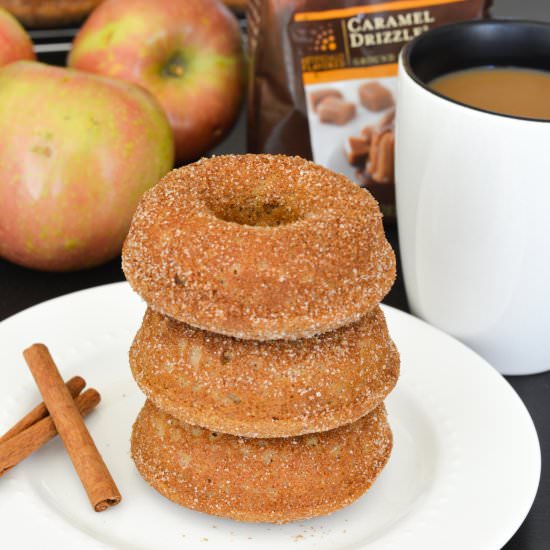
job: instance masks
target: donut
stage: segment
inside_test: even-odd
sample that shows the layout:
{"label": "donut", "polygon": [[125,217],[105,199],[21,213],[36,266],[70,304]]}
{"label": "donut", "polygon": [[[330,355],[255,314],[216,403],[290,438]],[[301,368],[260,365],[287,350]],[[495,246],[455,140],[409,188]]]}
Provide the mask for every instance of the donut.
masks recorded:
{"label": "donut", "polygon": [[383,405],[354,423],[326,432],[297,437],[264,439],[245,438],[213,432],[181,422],[161,411],[148,400],[134,424],[131,440],[131,454],[139,472],[146,482],[168,499],[186,507],[206,513],[241,521],[283,523],[328,514],[353,502],[369,489],[387,462],[392,448],[392,436]]}
{"label": "donut", "polygon": [[383,312],[378,307],[354,324],[308,339],[293,341],[278,340],[266,342],[241,340],[196,329],[148,309],[130,351],[130,364],[134,378],[143,392],[157,407],[182,421],[220,432],[251,437],[284,437],[329,430],[356,420],[378,406],[395,385],[399,374],[399,355],[389,336]]}
{"label": "donut", "polygon": [[384,234],[380,209],[372,196],[345,177],[301,158],[278,155],[229,155],[205,159],[172,171],[143,196],[135,214],[123,248],[122,261],[124,273],[131,286],[155,310],[197,328],[242,339],[268,340],[305,338],[355,322],[374,308],[388,292],[395,278],[395,256]]}

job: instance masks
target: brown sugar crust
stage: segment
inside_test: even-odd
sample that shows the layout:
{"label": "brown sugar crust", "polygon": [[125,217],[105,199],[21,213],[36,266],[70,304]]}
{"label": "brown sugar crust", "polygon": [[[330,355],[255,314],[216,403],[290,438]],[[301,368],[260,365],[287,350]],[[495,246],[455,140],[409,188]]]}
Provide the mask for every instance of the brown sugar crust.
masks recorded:
{"label": "brown sugar crust", "polygon": [[356,422],[327,432],[290,438],[250,439],[213,432],[183,423],[156,408],[148,400],[134,424],[131,442],[132,456],[141,475],[150,485],[167,498],[188,508],[241,521],[283,523],[328,514],[353,502],[369,489],[387,462],[392,448],[392,436],[383,405]]}
{"label": "brown sugar crust", "polygon": [[262,340],[303,338],[334,329],[356,321],[376,306],[390,289],[395,277],[395,256],[383,232],[382,217],[378,204],[371,195],[343,176],[298,157],[263,155],[230,155],[204,159],[171,172],[141,199],[123,249],[123,269],[130,284],[154,310],[198,328],[239,338]]}
{"label": "brown sugar crust", "polygon": [[130,363],[134,377],[143,392],[156,406],[182,421],[224,433],[252,437],[284,437],[329,430],[356,420],[378,406],[395,385],[399,374],[399,355],[388,334],[383,312],[378,306],[372,313],[352,325],[305,340],[260,342],[236,339],[203,331],[175,321],[149,309],[130,349]]}

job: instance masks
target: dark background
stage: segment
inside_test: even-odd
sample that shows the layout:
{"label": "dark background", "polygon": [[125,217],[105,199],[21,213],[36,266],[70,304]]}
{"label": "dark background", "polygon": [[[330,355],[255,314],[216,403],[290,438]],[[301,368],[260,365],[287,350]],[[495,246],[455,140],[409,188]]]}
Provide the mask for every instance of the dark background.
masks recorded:
{"label": "dark background", "polygon": [[[534,420],[540,439],[542,454],[542,474],[540,486],[534,505],[524,523],[504,549],[509,550],[550,550],[550,472],[547,464],[550,453],[550,372],[538,375],[506,378],[524,401]],[[73,273],[44,273],[28,270],[0,260],[0,320],[32,305],[63,294],[90,287],[123,280],[119,258],[97,268]],[[550,21],[550,0],[495,0],[493,4],[492,15]],[[64,51],[68,49],[74,30],[34,32],[33,37],[42,60],[53,63],[63,63]],[[245,148],[243,118],[229,136],[215,152],[243,152]],[[400,272],[396,284],[384,302],[403,310],[408,310],[402,278]],[[390,226],[387,230],[389,240],[399,256],[397,229]],[[503,495],[507,492],[504,486]]]}

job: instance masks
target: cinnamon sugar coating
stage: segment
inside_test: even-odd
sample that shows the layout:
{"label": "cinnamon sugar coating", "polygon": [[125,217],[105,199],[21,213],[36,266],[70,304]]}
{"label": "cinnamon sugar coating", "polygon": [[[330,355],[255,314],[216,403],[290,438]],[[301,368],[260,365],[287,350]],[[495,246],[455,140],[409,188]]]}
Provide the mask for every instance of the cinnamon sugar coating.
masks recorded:
{"label": "cinnamon sugar coating", "polygon": [[192,509],[241,521],[282,523],[310,518],[330,513],[351,503],[369,489],[388,460],[392,447],[392,436],[383,405],[354,423],[323,433],[290,438],[250,439],[213,432],[183,423],[154,407],[148,400],[134,424],[131,443],[132,456],[141,475],[153,488],[172,501]]}
{"label": "cinnamon sugar coating", "polygon": [[384,235],[379,207],[371,195],[343,176],[298,157],[263,155],[228,155],[202,160],[171,172],[143,197],[134,216],[123,250],[123,269],[130,284],[153,309],[194,327],[239,338],[261,340],[304,338],[335,329],[356,321],[373,309],[387,293],[395,279],[395,256]]}
{"label": "cinnamon sugar coating", "polygon": [[329,430],[356,420],[378,406],[395,385],[399,374],[399,355],[389,336],[383,312],[377,306],[373,312],[351,325],[307,339],[291,341],[280,340],[265,342],[242,340],[206,332],[175,321],[149,309],[131,347],[130,360],[133,376],[144,393],[157,407],[182,421],[220,432],[251,437],[284,437]]}

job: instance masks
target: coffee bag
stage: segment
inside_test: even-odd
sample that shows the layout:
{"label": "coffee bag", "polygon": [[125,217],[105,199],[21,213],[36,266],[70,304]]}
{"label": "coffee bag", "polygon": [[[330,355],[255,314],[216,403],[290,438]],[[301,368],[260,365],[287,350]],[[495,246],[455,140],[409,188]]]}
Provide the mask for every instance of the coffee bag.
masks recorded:
{"label": "coffee bag", "polygon": [[249,151],[301,155],[345,175],[370,191],[379,201],[386,220],[393,220],[395,215],[394,168],[394,126],[397,62],[399,51],[404,44],[430,28],[458,21],[487,16],[488,0],[249,0],[248,14],[251,69],[248,116]]}

